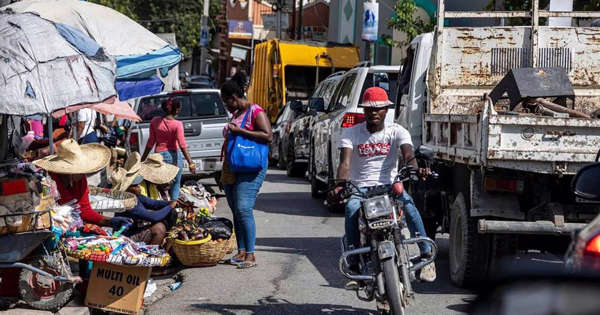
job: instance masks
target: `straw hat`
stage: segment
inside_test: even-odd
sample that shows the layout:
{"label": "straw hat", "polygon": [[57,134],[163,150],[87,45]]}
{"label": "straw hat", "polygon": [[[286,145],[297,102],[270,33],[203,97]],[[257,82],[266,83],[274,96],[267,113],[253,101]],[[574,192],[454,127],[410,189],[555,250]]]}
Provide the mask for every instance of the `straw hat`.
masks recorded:
{"label": "straw hat", "polygon": [[34,161],[33,164],[52,173],[65,174],[87,174],[94,173],[107,166],[110,161],[111,155],[110,149],[103,145],[95,143],[80,145],[73,139],[66,139],[57,146],[56,154],[47,156],[41,159]]}
{"label": "straw hat", "polygon": [[144,176],[144,179],[152,183],[160,185],[169,183],[175,178],[179,171],[179,167],[171,164],[165,163],[162,155],[156,153],[148,156],[148,157],[142,164],[140,175]]}
{"label": "straw hat", "polygon": [[141,165],[141,158],[139,152],[135,152],[129,156],[125,163],[124,167],[120,167],[115,171],[111,175],[110,179],[113,186],[113,191],[126,191],[132,184],[136,178],[140,175]]}

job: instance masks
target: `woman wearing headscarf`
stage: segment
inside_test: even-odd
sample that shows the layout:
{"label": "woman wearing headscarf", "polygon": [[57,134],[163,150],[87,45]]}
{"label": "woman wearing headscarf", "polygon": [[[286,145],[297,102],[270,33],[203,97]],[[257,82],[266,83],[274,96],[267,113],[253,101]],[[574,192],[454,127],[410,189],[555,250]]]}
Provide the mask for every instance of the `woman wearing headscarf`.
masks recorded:
{"label": "woman wearing headscarf", "polygon": [[[224,164],[221,182],[225,191],[228,203],[233,213],[234,227],[236,234],[238,253],[230,260],[240,268],[249,268],[257,265],[254,251],[256,236],[256,230],[253,210],[259,190],[264,180],[267,171],[266,164],[261,171],[250,173],[232,173],[229,169],[227,163]],[[226,81],[221,88],[221,97],[227,109],[232,115],[232,122],[228,123],[224,130],[224,136],[227,140],[228,134],[239,135],[266,144],[272,141],[272,132],[269,120],[264,110],[258,105],[250,103],[244,96],[240,87],[234,81]],[[247,115],[245,126],[241,126]]]}
{"label": "woman wearing headscarf", "polygon": [[155,117],[150,124],[150,135],[141,161],[145,161],[153,147],[155,152],[161,154],[165,162],[177,166],[180,170],[171,186],[169,193],[172,200],[177,200],[179,196],[183,162],[180,151],[188,162],[190,173],[195,174],[196,170],[196,166],[190,157],[184,135],[184,129],[182,123],[175,118],[181,111],[181,102],[175,98],[170,98],[162,103],[162,108],[165,113],[164,117]]}

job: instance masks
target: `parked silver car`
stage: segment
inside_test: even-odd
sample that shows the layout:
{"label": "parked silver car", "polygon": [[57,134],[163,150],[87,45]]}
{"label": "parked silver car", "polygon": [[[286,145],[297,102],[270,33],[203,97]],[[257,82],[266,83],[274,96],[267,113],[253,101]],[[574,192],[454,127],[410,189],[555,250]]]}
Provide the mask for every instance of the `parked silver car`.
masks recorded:
{"label": "parked silver car", "polygon": [[300,111],[305,113],[291,123],[289,130],[289,147],[288,154],[285,161],[287,161],[288,174],[293,175],[303,175],[307,169],[314,123],[322,115],[324,115],[324,104],[328,104],[332,97],[337,84],[343,76],[344,71],[340,71],[329,76],[320,82],[307,104],[302,104]]}
{"label": "parked silver car", "polygon": [[[149,136],[149,125],[153,117],[165,115],[161,108],[161,103],[169,98],[175,98],[181,101],[182,107],[181,113],[177,117],[183,124],[186,141],[191,158],[196,164],[197,173],[203,175],[216,175],[222,170],[222,163],[220,159],[221,151],[224,140],[222,133],[224,127],[228,119],[228,114],[225,109],[220,96],[220,91],[215,89],[192,89],[188,90],[178,90],[140,98],[135,104],[134,109],[143,120],[133,126],[130,134],[129,143],[132,151],[138,151],[143,152]],[[184,174],[189,172],[187,162],[184,158]]]}

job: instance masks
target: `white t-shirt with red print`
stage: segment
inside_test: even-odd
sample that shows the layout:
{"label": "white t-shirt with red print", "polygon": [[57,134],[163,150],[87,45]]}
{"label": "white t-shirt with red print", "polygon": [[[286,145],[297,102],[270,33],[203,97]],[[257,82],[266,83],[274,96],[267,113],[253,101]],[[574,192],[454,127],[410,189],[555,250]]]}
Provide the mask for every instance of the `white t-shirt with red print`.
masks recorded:
{"label": "white t-shirt with red print", "polygon": [[350,168],[350,180],[356,185],[360,187],[368,187],[380,185],[387,185],[392,183],[397,174],[398,159],[400,151],[400,146],[404,144],[412,144],[410,133],[403,127],[395,123],[386,127],[381,131],[371,134],[366,127],[366,123],[362,123],[355,126],[343,129],[340,148],[349,148],[353,149]]}

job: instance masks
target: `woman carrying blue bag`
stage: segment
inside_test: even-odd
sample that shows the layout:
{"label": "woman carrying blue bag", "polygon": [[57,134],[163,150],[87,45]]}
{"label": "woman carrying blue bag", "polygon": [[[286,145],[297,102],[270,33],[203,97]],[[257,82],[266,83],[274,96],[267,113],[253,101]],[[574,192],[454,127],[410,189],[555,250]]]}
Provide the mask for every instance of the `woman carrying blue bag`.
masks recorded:
{"label": "woman carrying blue bag", "polygon": [[257,196],[267,171],[268,155],[268,145],[272,140],[272,132],[269,120],[264,110],[258,105],[249,103],[244,97],[242,89],[233,81],[226,81],[221,88],[221,97],[227,109],[233,116],[231,122],[226,125],[223,132],[226,142],[224,149],[224,159],[221,183],[226,194],[228,204],[233,213],[234,228],[237,240],[238,252],[229,262],[243,269],[250,268],[256,266],[256,260],[254,251],[256,236],[256,229],[253,211]]}

